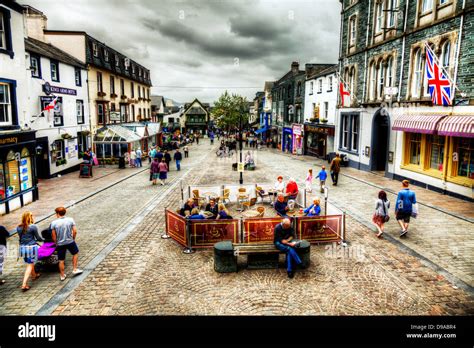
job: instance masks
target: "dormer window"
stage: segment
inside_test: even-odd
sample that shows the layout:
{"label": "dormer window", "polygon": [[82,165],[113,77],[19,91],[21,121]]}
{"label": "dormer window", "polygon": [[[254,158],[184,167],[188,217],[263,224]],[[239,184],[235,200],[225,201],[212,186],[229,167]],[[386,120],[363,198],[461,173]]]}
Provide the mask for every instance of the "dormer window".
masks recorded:
{"label": "dormer window", "polygon": [[103,52],[104,56],[104,60],[107,62],[109,62],[109,54],[108,50],[104,48]]}
{"label": "dormer window", "polygon": [[93,42],[92,44],[93,52],[94,57],[98,57],[99,55],[98,47],[97,43]]}
{"label": "dormer window", "polygon": [[115,63],[116,67],[120,67],[120,60],[118,55],[116,53],[115,58]]}

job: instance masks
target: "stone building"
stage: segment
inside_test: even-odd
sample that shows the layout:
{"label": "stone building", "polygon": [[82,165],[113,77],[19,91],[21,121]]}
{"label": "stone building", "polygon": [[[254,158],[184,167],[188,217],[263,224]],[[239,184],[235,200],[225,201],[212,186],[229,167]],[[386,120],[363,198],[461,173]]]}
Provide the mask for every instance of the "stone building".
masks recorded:
{"label": "stone building", "polygon": [[[399,179],[408,178],[412,182],[428,188],[469,199],[473,199],[474,139],[473,129],[474,101],[474,53],[473,25],[474,21],[474,2],[461,0],[340,0],[342,7],[339,73],[352,94],[343,108],[339,97],[339,115],[336,126],[336,146],[340,152],[347,154],[351,166],[368,171],[378,171],[388,177]],[[457,86],[452,106],[433,105],[428,88],[428,82],[425,70],[426,44],[433,50],[440,63]]]}

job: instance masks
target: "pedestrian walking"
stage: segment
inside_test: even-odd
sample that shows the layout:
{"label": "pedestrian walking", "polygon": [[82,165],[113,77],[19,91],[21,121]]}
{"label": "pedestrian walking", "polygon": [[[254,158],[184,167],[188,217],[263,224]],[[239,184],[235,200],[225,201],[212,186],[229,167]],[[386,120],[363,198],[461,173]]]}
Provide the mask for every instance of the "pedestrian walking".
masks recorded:
{"label": "pedestrian walking", "polygon": [[294,278],[294,270],[295,264],[300,265],[302,262],[300,258],[294,248],[297,244],[293,241],[295,238],[295,232],[291,224],[291,220],[285,217],[280,224],[275,227],[274,232],[274,244],[277,249],[282,251],[286,253],[287,272],[289,278]]}
{"label": "pedestrian walking", "polygon": [[171,156],[167,150],[165,150],[164,157],[164,159],[167,165],[169,171],[170,167],[170,163],[172,159]]}
{"label": "pedestrian walking", "polygon": [[0,225],[0,285],[6,284],[5,283],[5,281],[2,277],[4,265],[7,254],[7,238],[9,237],[9,233],[7,229],[4,226]]}
{"label": "pedestrian walking", "polygon": [[51,223],[52,234],[52,238],[57,247],[59,264],[60,280],[64,281],[67,277],[65,273],[65,264],[66,252],[69,251],[72,255],[73,270],[72,274],[76,276],[83,273],[83,271],[77,267],[78,263],[79,249],[76,242],[77,230],[75,222],[72,218],[66,216],[66,209],[63,207],[57,207],[55,211],[57,219]]}
{"label": "pedestrian walking", "polygon": [[316,177],[317,178],[319,178],[320,182],[320,192],[323,193],[324,193],[324,190],[327,177],[326,167],[324,166],[323,165],[321,170]]}
{"label": "pedestrian walking", "polygon": [[180,166],[182,158],[182,155],[179,149],[178,148],[174,154],[174,160],[176,161],[176,165],[177,171],[180,171],[181,167]]}
{"label": "pedestrian walking", "polygon": [[197,134],[195,135],[196,143],[198,146],[199,144],[199,134]]}
{"label": "pedestrian walking", "polygon": [[390,201],[388,200],[386,192],[382,190],[378,194],[378,198],[375,205],[375,211],[372,220],[378,231],[377,237],[379,238],[383,235],[384,231],[384,224],[389,221],[390,217],[389,216]]}
{"label": "pedestrian walking", "polygon": [[153,146],[149,148],[148,152],[148,156],[149,164],[151,164],[152,160],[154,157],[156,153],[156,150],[154,146]]}
{"label": "pedestrian walking", "polygon": [[141,148],[138,148],[136,151],[136,167],[142,167],[142,156],[143,154]]}
{"label": "pedestrian walking", "polygon": [[402,183],[402,190],[398,194],[396,203],[395,208],[396,218],[401,228],[400,237],[406,236],[408,229],[411,217],[416,217],[418,213],[418,209],[415,192],[409,189],[409,181],[405,179]]}
{"label": "pedestrian walking", "polygon": [[135,150],[132,149],[130,153],[130,167],[134,168],[135,167],[136,161],[137,156]]}
{"label": "pedestrian walking", "polygon": [[160,148],[158,148],[156,153],[155,154],[154,158],[156,158],[160,164],[161,160],[162,161],[164,154],[162,153]]}
{"label": "pedestrian walking", "polygon": [[21,289],[24,292],[29,290],[28,282],[30,275],[34,281],[39,278],[41,274],[35,272],[34,265],[37,260],[39,247],[38,242],[44,241],[39,234],[37,226],[34,223],[33,215],[30,211],[23,212],[21,224],[17,228],[17,233],[19,237],[19,255],[24,258],[24,260],[27,266],[25,272]]}
{"label": "pedestrian walking", "polygon": [[337,153],[335,158],[332,161],[330,165],[331,176],[333,183],[334,186],[337,186],[341,163],[340,155]]}
{"label": "pedestrian walking", "polygon": [[308,172],[306,179],[305,178],[306,191],[311,193],[312,191],[313,176],[313,172],[312,169],[309,169]]}
{"label": "pedestrian walking", "polygon": [[186,146],[185,145],[183,149],[184,153],[184,157],[187,158],[189,157],[189,149],[187,145]]}
{"label": "pedestrian walking", "polygon": [[161,163],[159,163],[159,177],[161,185],[166,185],[167,173],[169,169],[164,158],[163,158]]}
{"label": "pedestrian walking", "polygon": [[150,168],[150,177],[152,181],[152,185],[156,185],[157,184],[157,180],[159,176],[159,163],[157,158],[154,158]]}

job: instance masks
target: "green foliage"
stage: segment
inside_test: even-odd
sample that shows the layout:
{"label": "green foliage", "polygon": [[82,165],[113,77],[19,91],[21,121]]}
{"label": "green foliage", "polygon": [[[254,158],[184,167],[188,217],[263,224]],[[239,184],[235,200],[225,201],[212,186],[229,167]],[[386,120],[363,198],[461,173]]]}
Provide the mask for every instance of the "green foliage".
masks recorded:
{"label": "green foliage", "polygon": [[214,108],[212,114],[217,126],[222,129],[229,130],[239,128],[240,124],[240,117],[242,117],[242,127],[244,127],[248,124],[249,116],[249,110],[248,103],[246,98],[236,94],[230,95],[226,90],[214,104]]}

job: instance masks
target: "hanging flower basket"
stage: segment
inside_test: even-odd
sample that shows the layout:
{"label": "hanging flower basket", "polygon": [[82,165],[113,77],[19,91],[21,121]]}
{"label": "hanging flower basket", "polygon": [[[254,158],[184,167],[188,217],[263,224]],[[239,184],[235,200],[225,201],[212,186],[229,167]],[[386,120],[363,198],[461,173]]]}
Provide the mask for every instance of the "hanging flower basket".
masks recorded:
{"label": "hanging flower basket", "polygon": [[321,119],[321,123],[326,124],[328,123],[328,120],[326,119]]}
{"label": "hanging flower basket", "polygon": [[64,139],[68,139],[72,138],[72,135],[71,135],[67,133],[63,134],[61,134],[61,137]]}
{"label": "hanging flower basket", "polygon": [[91,134],[92,133],[88,130],[85,130],[84,132],[83,130],[81,134],[85,136],[87,136]]}

